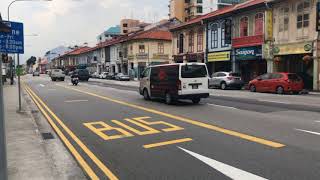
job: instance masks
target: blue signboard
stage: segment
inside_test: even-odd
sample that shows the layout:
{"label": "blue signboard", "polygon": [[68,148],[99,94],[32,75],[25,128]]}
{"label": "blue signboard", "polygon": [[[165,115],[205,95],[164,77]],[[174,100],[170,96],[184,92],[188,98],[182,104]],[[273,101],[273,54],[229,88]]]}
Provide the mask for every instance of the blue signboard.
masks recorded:
{"label": "blue signboard", "polygon": [[2,21],[5,24],[9,27],[11,28],[11,32],[7,33],[3,32],[0,32],[0,52],[3,53],[15,54],[15,53],[19,54],[23,54],[24,52],[24,40],[23,23],[14,22]]}
{"label": "blue signboard", "polygon": [[262,47],[260,46],[254,46],[252,47],[247,47],[239,48],[235,49],[235,52],[236,60],[254,60],[261,59],[262,57]]}

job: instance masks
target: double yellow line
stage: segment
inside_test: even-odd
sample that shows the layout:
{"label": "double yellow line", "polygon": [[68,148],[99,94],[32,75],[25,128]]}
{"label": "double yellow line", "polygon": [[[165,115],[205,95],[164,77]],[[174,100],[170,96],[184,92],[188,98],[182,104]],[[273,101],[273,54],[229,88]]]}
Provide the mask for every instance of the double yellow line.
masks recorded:
{"label": "double yellow line", "polygon": [[[80,165],[90,178],[95,180],[99,178],[93,170],[84,159],[77,150],[59,128],[55,122],[56,121],[64,130],[79,146],[104,173],[109,179],[114,180],[118,180],[118,178],[104,165],[88,147],[69,129],[63,122],[60,118],[56,116],[48,106],[31,90],[32,89],[25,84],[24,85],[26,91],[30,96],[38,107],[39,109],[46,118],[54,130],[78,162]],[[55,121],[49,116],[51,115],[55,120]]]}

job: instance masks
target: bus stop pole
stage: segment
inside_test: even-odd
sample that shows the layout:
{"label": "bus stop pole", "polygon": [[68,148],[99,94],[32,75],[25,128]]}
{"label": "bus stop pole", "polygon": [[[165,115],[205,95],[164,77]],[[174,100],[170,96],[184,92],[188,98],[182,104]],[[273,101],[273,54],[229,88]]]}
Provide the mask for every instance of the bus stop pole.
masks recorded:
{"label": "bus stop pole", "polygon": [[6,143],[5,128],[4,109],[4,102],[3,91],[2,72],[3,71],[2,66],[2,55],[0,52],[0,68],[1,72],[0,85],[0,179],[2,180],[6,180],[8,179],[7,172],[7,164],[6,147]]}

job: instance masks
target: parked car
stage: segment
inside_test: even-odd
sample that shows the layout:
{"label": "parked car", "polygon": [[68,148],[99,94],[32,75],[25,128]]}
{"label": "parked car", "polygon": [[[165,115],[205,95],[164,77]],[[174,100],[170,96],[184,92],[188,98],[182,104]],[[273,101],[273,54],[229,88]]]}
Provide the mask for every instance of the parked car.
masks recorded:
{"label": "parked car", "polygon": [[108,74],[108,72],[102,72],[99,76],[100,79],[106,79]]}
{"label": "parked car", "polygon": [[86,69],[77,69],[76,68],[75,73],[78,74],[80,82],[81,81],[88,81],[90,79],[90,75],[88,70]]}
{"label": "parked car", "polygon": [[40,76],[40,72],[38,71],[34,71],[33,74],[33,76]]}
{"label": "parked car", "polygon": [[271,92],[279,94],[283,94],[289,92],[295,93],[296,94],[302,91],[304,87],[303,79],[296,74],[292,73],[268,73],[263,75],[262,75],[249,82],[249,87],[251,92]]}
{"label": "parked car", "polygon": [[108,73],[106,79],[114,80],[116,75],[115,73]]}
{"label": "parked car", "polygon": [[91,77],[94,78],[99,78],[99,73],[95,72],[91,74]]}
{"label": "parked car", "polygon": [[209,81],[209,87],[218,87],[224,90],[230,87],[231,88],[242,89],[243,85],[244,87],[244,82],[242,81],[241,76],[239,73],[225,72],[217,72],[213,74],[211,79]]}
{"label": "parked car", "polygon": [[51,76],[52,81],[60,80],[63,81],[65,80],[65,73],[60,69],[52,69],[51,73],[50,77]]}
{"label": "parked car", "polygon": [[116,75],[115,78],[116,80],[121,81],[130,81],[130,77],[129,76],[122,73],[120,73]]}
{"label": "parked car", "polygon": [[209,79],[206,64],[202,63],[192,63],[182,64],[175,63],[177,64],[169,64],[163,65],[151,66],[146,69],[141,76],[139,90],[140,94],[144,96],[144,99],[148,100],[152,98],[161,98],[165,99],[166,104],[170,104],[177,100],[182,99],[187,99],[191,100],[195,104],[200,102],[201,98],[205,98],[209,97],[208,80]]}

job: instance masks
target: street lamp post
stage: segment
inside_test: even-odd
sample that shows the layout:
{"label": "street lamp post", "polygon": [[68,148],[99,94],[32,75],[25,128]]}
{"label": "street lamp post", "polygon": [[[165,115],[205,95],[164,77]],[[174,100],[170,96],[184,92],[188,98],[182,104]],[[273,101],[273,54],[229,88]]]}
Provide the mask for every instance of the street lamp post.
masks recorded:
{"label": "street lamp post", "polygon": [[[20,71],[18,74],[18,88],[19,104],[19,110],[17,111],[21,112],[22,111],[21,100],[21,88],[20,75]],[[15,0],[11,2],[8,6],[7,10],[8,16],[7,15],[8,21],[10,21],[10,8],[12,4],[16,2],[29,1],[53,1],[51,0]],[[13,77],[14,73],[12,68],[12,64],[10,67],[11,71],[11,84],[13,84]],[[20,68],[20,58],[18,53],[17,56],[17,67]]]}

